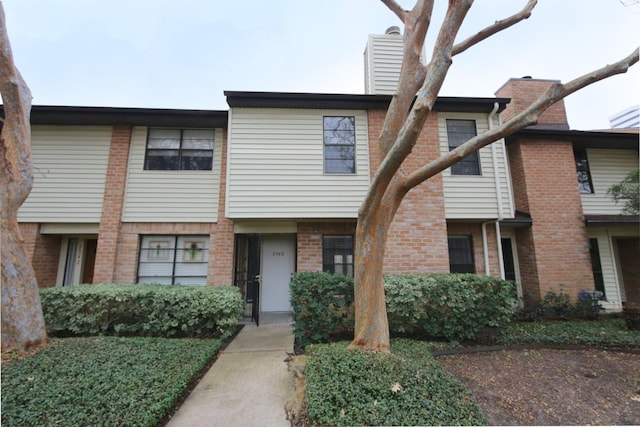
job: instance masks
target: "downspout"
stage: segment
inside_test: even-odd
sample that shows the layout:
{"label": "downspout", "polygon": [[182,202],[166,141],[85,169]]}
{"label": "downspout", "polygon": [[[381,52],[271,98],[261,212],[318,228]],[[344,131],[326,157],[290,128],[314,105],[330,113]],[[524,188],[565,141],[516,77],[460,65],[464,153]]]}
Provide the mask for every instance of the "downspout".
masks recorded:
{"label": "downspout", "polygon": [[[505,279],[503,259],[504,255],[502,250],[501,239],[500,226],[499,222],[504,218],[504,211],[502,198],[501,183],[498,165],[497,151],[495,143],[491,143],[491,149],[496,193],[498,213],[498,218],[494,221],[489,221],[482,223],[482,233],[485,269],[485,274],[490,276],[490,266],[488,248],[488,240],[486,228],[487,224],[493,222],[495,226],[497,248],[498,254],[498,261],[500,272],[500,278]],[[493,108],[488,117],[488,125],[491,131],[494,127],[494,119],[496,118],[499,107],[499,103],[495,102]]]}

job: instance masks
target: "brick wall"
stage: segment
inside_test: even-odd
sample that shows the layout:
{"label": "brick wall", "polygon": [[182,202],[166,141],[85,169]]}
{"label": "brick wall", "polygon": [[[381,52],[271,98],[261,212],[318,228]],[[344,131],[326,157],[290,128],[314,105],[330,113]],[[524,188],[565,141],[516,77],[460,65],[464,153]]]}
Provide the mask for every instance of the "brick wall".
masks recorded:
{"label": "brick wall", "polygon": [[39,224],[35,223],[19,223],[21,233],[25,243],[25,248],[32,264],[38,284],[39,288],[52,287],[56,285],[58,266],[60,253],[61,237],[56,235],[43,235],[39,233]]}
{"label": "brick wall", "polygon": [[117,126],[113,126],[109,155],[99,232],[93,281],[95,283],[111,283],[115,282],[116,260],[116,253],[119,243],[119,236],[126,183],[128,161],[132,130],[131,126]]}
{"label": "brick wall", "polygon": [[522,140],[509,145],[509,157],[516,160],[511,163],[512,174],[519,178],[513,182],[516,196],[516,208],[530,213],[533,221],[532,227],[518,230],[517,238],[519,259],[524,292],[529,292],[538,296],[543,296],[550,290],[559,291],[561,285],[573,298],[581,289],[593,289],[594,285],[589,255],[588,242],[578,187],[572,143],[560,141],[532,141]]}
{"label": "brick wall", "polygon": [[[405,198],[395,217],[388,236],[384,267],[385,273],[449,272],[449,268],[446,221],[445,217],[442,175],[438,174],[409,192]],[[418,142],[405,163],[407,170],[414,170],[428,160],[434,159],[440,156],[440,147],[437,114],[432,114],[427,119]],[[378,146],[378,137],[382,129],[386,112],[385,110],[370,110],[368,117],[371,171],[373,175],[380,163],[380,152]]]}
{"label": "brick wall", "polygon": [[[560,82],[557,80],[551,80],[524,78],[511,78],[496,92],[496,96],[511,98],[511,102],[507,106],[506,110],[501,113],[502,120],[506,121],[525,109],[552,85]],[[540,116],[538,124],[542,126],[568,129],[568,125],[565,107],[564,100],[560,100],[552,106]]]}
{"label": "brick wall", "polygon": [[299,222],[297,230],[297,271],[322,271],[323,262],[322,251],[323,242],[322,235],[355,235],[356,229],[356,222],[342,222],[338,223],[332,222]]}

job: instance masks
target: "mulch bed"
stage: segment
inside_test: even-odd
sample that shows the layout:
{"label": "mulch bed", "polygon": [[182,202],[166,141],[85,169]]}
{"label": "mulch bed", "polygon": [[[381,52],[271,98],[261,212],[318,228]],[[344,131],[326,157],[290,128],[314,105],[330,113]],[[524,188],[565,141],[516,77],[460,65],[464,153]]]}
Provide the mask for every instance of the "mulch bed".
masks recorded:
{"label": "mulch bed", "polygon": [[468,387],[492,425],[640,425],[640,354],[595,349],[565,350],[540,348],[498,351],[440,356],[438,360]]}

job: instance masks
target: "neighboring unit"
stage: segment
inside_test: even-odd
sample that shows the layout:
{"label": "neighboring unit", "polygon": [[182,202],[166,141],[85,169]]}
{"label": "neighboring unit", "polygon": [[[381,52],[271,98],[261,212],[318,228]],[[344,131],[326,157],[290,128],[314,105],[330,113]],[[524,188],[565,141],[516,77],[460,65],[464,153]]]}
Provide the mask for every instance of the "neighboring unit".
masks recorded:
{"label": "neighboring unit", "polygon": [[[248,313],[289,311],[289,279],[297,271],[324,271],[352,275],[357,212],[381,160],[377,140],[397,80],[402,52],[402,36],[394,31],[370,37],[365,55],[367,95],[225,91],[229,111],[34,106],[32,110],[32,149],[35,171],[33,191],[20,210],[18,219],[41,287],[84,283],[146,283],[239,286],[245,297]],[[520,296],[538,298],[561,288],[575,298],[580,290],[601,289],[607,296],[606,308],[618,311],[626,301],[640,302],[640,238],[638,217],[623,215],[606,191],[638,166],[638,133],[570,131],[562,101],[545,113],[538,124],[484,148],[411,191],[398,212],[389,236],[383,270],[388,273],[467,272],[496,276],[517,282]],[[554,81],[524,78],[509,80],[493,98],[440,97],[408,161],[414,166],[435,158],[516,114]]]}

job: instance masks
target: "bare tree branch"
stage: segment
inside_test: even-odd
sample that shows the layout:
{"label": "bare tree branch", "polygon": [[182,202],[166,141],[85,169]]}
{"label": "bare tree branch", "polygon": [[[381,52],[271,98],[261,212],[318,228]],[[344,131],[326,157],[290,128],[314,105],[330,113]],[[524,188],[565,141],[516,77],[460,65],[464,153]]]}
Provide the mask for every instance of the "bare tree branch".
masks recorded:
{"label": "bare tree branch", "polygon": [[617,62],[581,76],[565,84],[554,84],[526,109],[501,125],[471,139],[462,145],[436,160],[429,163],[406,176],[402,185],[406,192],[459,161],[470,154],[477,151],[481,148],[518,131],[526,127],[537,123],[540,115],[556,102],[577,91],[594,83],[617,74],[625,73],[631,66],[638,62],[640,55],[639,49],[635,49],[630,55]]}
{"label": "bare tree branch", "polygon": [[408,11],[403,8],[394,0],[381,0],[387,7],[399,17],[402,22],[404,22]]}
{"label": "bare tree branch", "polygon": [[523,20],[529,18],[533,9],[537,5],[537,0],[529,0],[525,7],[519,12],[505,19],[496,22],[492,25],[487,27],[474,35],[455,45],[452,54],[454,56],[466,50],[476,44],[505,29],[510,27]]}

